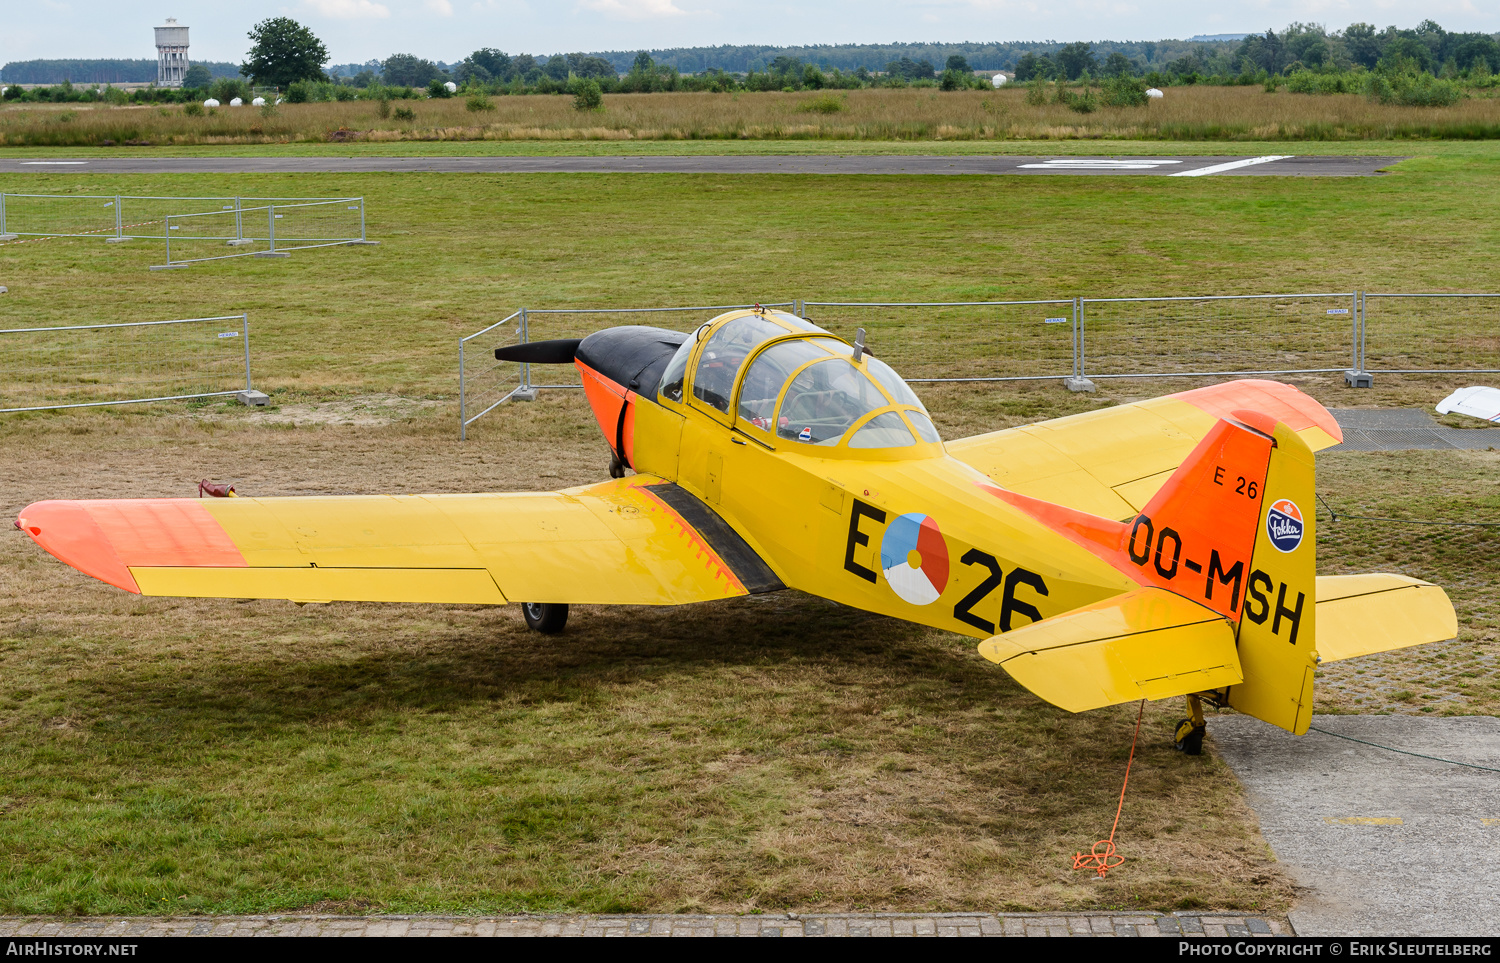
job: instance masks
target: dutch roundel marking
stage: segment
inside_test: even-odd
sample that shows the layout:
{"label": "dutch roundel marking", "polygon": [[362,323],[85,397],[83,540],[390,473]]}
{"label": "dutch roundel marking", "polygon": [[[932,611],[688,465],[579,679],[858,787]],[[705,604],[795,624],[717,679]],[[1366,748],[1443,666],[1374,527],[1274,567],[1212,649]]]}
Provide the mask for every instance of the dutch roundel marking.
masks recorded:
{"label": "dutch roundel marking", "polygon": [[810,442],[812,439],[812,429],[809,427],[803,427],[798,435],[798,439],[803,442]]}
{"label": "dutch roundel marking", "polygon": [[898,597],[912,605],[929,605],[940,597],[948,582],[950,562],[947,546],[935,521],[928,516],[916,512],[899,516],[890,523],[882,538],[880,548],[881,565],[886,581]]}
{"label": "dutch roundel marking", "polygon": [[1282,553],[1290,553],[1300,546],[1304,531],[1304,520],[1300,509],[1290,499],[1278,499],[1269,508],[1266,521],[1266,534],[1275,548]]}

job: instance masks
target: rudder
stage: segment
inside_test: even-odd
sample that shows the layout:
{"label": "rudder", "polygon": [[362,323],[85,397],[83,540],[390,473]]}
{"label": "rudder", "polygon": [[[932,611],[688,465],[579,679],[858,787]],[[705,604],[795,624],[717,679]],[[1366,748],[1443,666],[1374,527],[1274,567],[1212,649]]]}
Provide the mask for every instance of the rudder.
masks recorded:
{"label": "rudder", "polygon": [[1319,660],[1316,649],[1316,595],[1315,466],[1313,452],[1303,439],[1283,423],[1265,424],[1274,440],[1265,481],[1254,550],[1250,563],[1237,639],[1244,682],[1227,690],[1227,705],[1298,735],[1306,733],[1313,711],[1314,673]]}
{"label": "rudder", "polygon": [[1148,581],[1185,595],[1234,621],[1243,682],[1220,691],[1220,702],[1297,734],[1305,733],[1312,717],[1315,652],[1316,562],[1314,513],[1314,456],[1307,442],[1284,423],[1257,411],[1237,410],[1207,435],[1179,470],[1130,524],[1125,550]]}

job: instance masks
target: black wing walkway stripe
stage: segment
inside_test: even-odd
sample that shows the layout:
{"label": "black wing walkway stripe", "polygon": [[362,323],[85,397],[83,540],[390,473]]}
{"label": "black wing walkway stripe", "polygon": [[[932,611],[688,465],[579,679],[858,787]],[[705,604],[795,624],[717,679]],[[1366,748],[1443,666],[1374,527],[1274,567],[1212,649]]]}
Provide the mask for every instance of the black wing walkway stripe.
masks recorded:
{"label": "black wing walkway stripe", "polygon": [[674,483],[666,482],[649,486],[649,490],[681,515],[707,542],[724,561],[750,594],[760,594],[782,590],[786,587],[754,549],[715,512],[697,497]]}

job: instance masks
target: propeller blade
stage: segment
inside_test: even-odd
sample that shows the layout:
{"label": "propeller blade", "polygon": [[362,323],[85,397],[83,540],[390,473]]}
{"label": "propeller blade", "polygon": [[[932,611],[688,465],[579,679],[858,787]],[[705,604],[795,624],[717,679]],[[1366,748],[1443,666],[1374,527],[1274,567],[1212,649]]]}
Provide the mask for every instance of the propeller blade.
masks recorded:
{"label": "propeller blade", "polygon": [[539,364],[567,364],[573,362],[582,339],[560,339],[519,344],[495,349],[495,356],[497,360]]}

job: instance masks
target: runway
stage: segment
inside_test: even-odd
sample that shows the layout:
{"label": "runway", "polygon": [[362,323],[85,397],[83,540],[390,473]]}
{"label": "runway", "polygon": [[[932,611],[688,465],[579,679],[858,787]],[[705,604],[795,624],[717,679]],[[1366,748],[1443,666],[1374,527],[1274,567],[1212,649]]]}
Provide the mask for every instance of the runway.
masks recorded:
{"label": "runway", "polygon": [[1195,177],[1212,176],[1369,177],[1406,158],[1385,156],[1293,156],[1289,155],[1142,157],[901,156],[879,155],[714,156],[400,157],[362,156],[257,157],[112,157],[101,155],[84,158],[0,159],[0,174],[83,172],[106,174],[172,174],[403,173],[588,173],[917,175],[1158,176]]}

